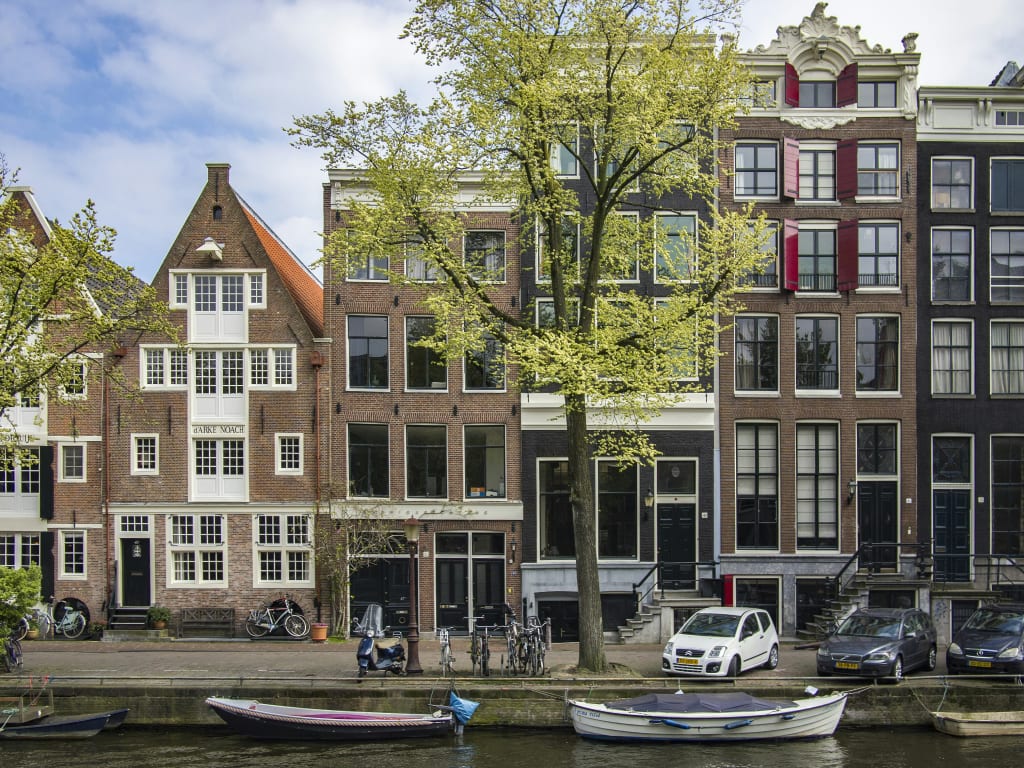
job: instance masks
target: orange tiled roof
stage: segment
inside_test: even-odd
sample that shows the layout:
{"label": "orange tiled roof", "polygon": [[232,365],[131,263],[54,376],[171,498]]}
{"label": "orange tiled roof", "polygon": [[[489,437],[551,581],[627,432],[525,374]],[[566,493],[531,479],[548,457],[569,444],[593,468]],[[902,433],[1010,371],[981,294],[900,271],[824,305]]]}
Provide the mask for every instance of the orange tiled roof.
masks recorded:
{"label": "orange tiled roof", "polygon": [[324,328],[323,307],[323,288],[319,279],[309,269],[277,236],[240,196],[237,196],[264,248],[290,293],[298,306],[315,337],[322,337]]}

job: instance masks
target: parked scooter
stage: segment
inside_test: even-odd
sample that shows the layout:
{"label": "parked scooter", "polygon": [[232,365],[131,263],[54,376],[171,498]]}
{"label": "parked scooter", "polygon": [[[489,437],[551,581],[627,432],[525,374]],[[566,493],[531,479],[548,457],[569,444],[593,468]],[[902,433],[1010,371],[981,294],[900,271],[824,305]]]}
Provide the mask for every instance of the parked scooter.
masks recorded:
{"label": "parked scooter", "polygon": [[392,638],[385,638],[386,630],[382,623],[383,611],[382,606],[372,602],[367,607],[362,620],[355,627],[355,634],[362,635],[357,651],[357,659],[359,666],[358,677],[364,677],[370,671],[380,671],[397,675],[403,674],[406,657],[405,649],[401,641],[401,634],[396,632]]}

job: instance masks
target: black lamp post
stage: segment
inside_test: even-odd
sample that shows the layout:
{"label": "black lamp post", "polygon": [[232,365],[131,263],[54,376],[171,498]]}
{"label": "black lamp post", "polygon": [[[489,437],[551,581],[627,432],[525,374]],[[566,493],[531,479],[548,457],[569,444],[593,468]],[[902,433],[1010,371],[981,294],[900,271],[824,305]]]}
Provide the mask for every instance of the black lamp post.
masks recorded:
{"label": "black lamp post", "polygon": [[410,612],[407,638],[408,642],[408,656],[406,666],[406,674],[422,674],[423,670],[419,661],[418,600],[416,569],[416,558],[418,547],[419,530],[420,521],[415,518],[409,518],[404,522],[403,526],[408,548],[410,560],[409,567],[410,571],[409,578]]}

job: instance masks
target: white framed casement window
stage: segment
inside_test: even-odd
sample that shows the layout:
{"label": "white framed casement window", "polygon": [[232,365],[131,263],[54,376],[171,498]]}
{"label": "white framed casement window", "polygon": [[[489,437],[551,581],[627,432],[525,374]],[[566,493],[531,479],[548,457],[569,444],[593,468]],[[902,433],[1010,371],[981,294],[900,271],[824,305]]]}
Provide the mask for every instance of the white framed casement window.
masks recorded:
{"label": "white framed casement window", "polygon": [[[580,223],[567,213],[561,219],[561,237],[562,241],[560,250],[564,257],[560,261],[563,265],[563,272],[566,280],[575,283],[580,279]],[[536,229],[537,233],[535,253],[536,257],[535,269],[536,281],[540,283],[550,283],[552,278],[551,273],[551,253],[550,238],[543,222],[538,217]]]}
{"label": "white framed casement window", "polygon": [[405,391],[423,391],[446,392],[448,387],[447,365],[442,354],[431,346],[427,346],[423,343],[434,336],[436,328],[436,319],[432,316],[416,316],[410,315],[405,317]]}
{"label": "white framed casement window", "polygon": [[802,202],[828,202],[836,200],[837,172],[837,147],[835,143],[825,142],[801,142],[799,147],[798,174],[799,193],[798,200]]}
{"label": "white framed casement window", "polygon": [[172,271],[169,278],[170,284],[168,302],[171,309],[187,309],[189,304],[189,274],[185,272],[178,272]]}
{"label": "white framed casement window", "polygon": [[[387,254],[359,253],[353,248],[346,248],[345,256],[347,265],[346,281],[353,282],[365,281],[374,282],[387,282],[390,278],[390,261]],[[346,229],[345,234],[350,243],[352,229]]]}
{"label": "white framed casement window", "polygon": [[933,157],[931,163],[931,209],[936,210],[972,210],[974,206],[974,159],[969,157]]}
{"label": "white framed casement window", "polygon": [[14,568],[27,568],[31,565],[41,565],[41,538],[39,534],[28,534],[0,533],[0,567]]}
{"label": "white framed casement window", "polygon": [[88,398],[88,374],[89,366],[87,361],[82,358],[69,361],[68,377],[62,383],[60,389],[60,397],[64,400],[84,400]]}
{"label": "white framed casement window", "polygon": [[613,215],[608,217],[604,245],[602,251],[601,280],[605,282],[628,283],[639,283],[639,250],[640,228],[639,211],[616,211]]}
{"label": "white framed casement window", "polygon": [[303,435],[299,433],[278,433],[275,440],[275,466],[277,475],[301,475],[303,471]]}
{"label": "white framed casement window", "polygon": [[387,390],[389,386],[389,337],[388,316],[348,315],[347,320],[348,376],[347,389],[374,389]]}
{"label": "white framed casement window", "polygon": [[741,198],[778,199],[779,195],[779,148],[776,142],[763,142],[738,141],[735,147],[735,186],[734,197]]}
{"label": "white framed casement window", "polygon": [[246,501],[248,494],[246,455],[245,439],[194,439],[193,444],[192,489],[191,497],[193,501]]}
{"label": "white framed casement window", "polygon": [[1024,228],[991,228],[990,233],[990,302],[995,303],[1010,303],[1019,304],[1024,303]]}
{"label": "white framed casement window", "polygon": [[408,424],[405,431],[406,483],[406,499],[425,498],[448,499],[448,474],[447,427],[442,424]]}
{"label": "white framed casement window", "polygon": [[639,548],[639,531],[640,497],[638,483],[638,466],[634,464],[621,465],[617,459],[596,459],[596,488],[598,556],[602,560],[637,560]]}
{"label": "white framed casement window", "polygon": [[558,139],[551,144],[551,166],[558,178],[579,178],[579,123],[572,122],[558,126]]}
{"label": "white framed casement window", "polygon": [[802,550],[815,550],[836,551],[839,545],[839,425],[834,423],[817,423],[801,422],[796,425],[796,491],[797,547]]}
{"label": "white framed casement window", "polygon": [[[555,309],[554,300],[549,298],[537,298],[535,301],[535,317],[536,327],[541,328],[555,328]],[[567,310],[572,328],[579,324],[579,310],[580,312],[579,300],[574,297],[568,300],[568,306]]]}
{"label": "white framed casement window", "polygon": [[974,330],[973,321],[969,319],[934,319],[931,325],[931,393],[933,397],[962,396],[973,395],[973,342]]}
{"label": "white framed casement window", "polygon": [[167,586],[224,587],[227,583],[227,549],[226,522],[223,515],[213,514],[190,514],[186,515],[169,515],[167,521],[168,555]]}
{"label": "white framed casement window", "polygon": [[751,315],[737,315],[734,326],[735,364],[734,392],[752,395],[771,395],[779,393],[779,317],[775,315]]}
{"label": "white framed casement window", "polygon": [[187,349],[175,347],[159,347],[141,346],[140,351],[140,388],[145,389],[183,389],[188,386],[189,366],[189,358]]}
{"label": "white framed casement window", "polygon": [[[749,289],[754,290],[762,289],[769,290],[775,290],[779,289],[780,222],[776,220],[767,220],[764,235],[765,239],[758,248],[763,255],[763,260],[757,268],[740,277],[739,283]],[[748,223],[748,228],[752,231],[756,223],[752,221]]]}
{"label": "white framed casement window", "polygon": [[900,282],[899,262],[900,258],[900,223],[896,221],[858,221],[858,272],[857,283],[858,289],[865,288],[899,290]]}
{"label": "white framed casement window", "polygon": [[60,531],[60,575],[61,579],[80,580],[87,580],[86,537],[86,531],[79,529]]}
{"label": "white framed casement window", "polygon": [[1024,396],[1024,321],[992,321],[990,328],[990,394],[994,396]]}
{"label": "white framed casement window", "polygon": [[856,390],[859,395],[867,393],[897,393],[900,388],[900,317],[896,315],[857,315],[856,320]]}
{"label": "white framed casement window", "polygon": [[489,498],[506,498],[506,443],[505,424],[466,424],[464,428],[464,493],[466,499]]}
{"label": "white framed casement window", "polygon": [[857,168],[857,197],[872,198],[896,199],[900,198],[900,146],[899,142],[877,141],[862,141],[857,142]]}
{"label": "white framed casement window", "polygon": [[505,353],[503,344],[490,333],[486,332],[482,334],[483,344],[480,348],[467,352],[463,358],[463,391],[492,392],[505,391],[506,383]]}
{"label": "white framed casement window", "polygon": [[59,445],[59,482],[76,483],[86,483],[87,475],[86,459],[87,455],[85,443],[65,443]]}
{"label": "white framed casement window", "polygon": [[698,266],[697,231],[697,214],[693,212],[669,213],[656,213],[652,220],[655,231],[655,282],[681,282],[690,281]]}
{"label": "white framed casement window", "polygon": [[861,109],[894,109],[896,105],[897,94],[895,81],[859,81],[857,95],[857,106]]}
{"label": "white framed casement window", "polygon": [[441,279],[442,273],[438,265],[430,261],[424,256],[422,239],[417,235],[410,233],[407,237],[404,248],[405,275],[408,280],[414,282],[436,282]]}
{"label": "white framed casement window", "polygon": [[350,423],[348,427],[348,492],[351,497],[368,498],[388,498],[390,478],[389,467],[389,428],[387,424],[372,424]]}
{"label": "white framed casement window", "polygon": [[973,250],[974,232],[973,228],[944,228],[931,229],[931,300],[935,303],[973,302],[974,275],[973,264]]}
{"label": "white framed casement window", "polygon": [[260,514],[254,516],[254,577],[257,585],[294,586],[311,586],[313,578],[312,556],[313,552],[313,542],[310,516],[305,514]]}
{"label": "white framed casement window", "polygon": [[131,475],[159,475],[159,434],[132,434],[132,456]]}
{"label": "white framed casement window", "polygon": [[469,274],[477,281],[489,283],[504,283],[506,279],[506,233],[502,230],[467,230],[463,238],[463,250],[464,264]]}
{"label": "white framed casement window", "polygon": [[255,308],[266,308],[265,276],[264,272],[250,273],[248,277],[249,283],[249,306]]}
{"label": "white framed casement window", "polygon": [[1002,157],[990,159],[991,192],[990,199],[990,206],[992,214],[1014,214],[1018,215],[1024,213],[1024,157]]}
{"label": "white framed casement window", "polygon": [[779,455],[778,424],[766,422],[736,423],[735,463],[736,511],[736,549],[777,551],[779,544],[779,508],[778,499]]}
{"label": "white framed casement window", "polygon": [[568,480],[568,461],[564,458],[545,458],[537,460],[537,503],[538,525],[538,551],[540,560],[574,560],[576,554],[572,511]]}
{"label": "white framed casement window", "polygon": [[837,395],[839,391],[839,317],[829,315],[798,315],[795,319],[795,340],[796,388],[797,394],[812,395]]}
{"label": "white framed casement window", "polygon": [[247,289],[244,273],[217,273],[197,272],[190,275],[192,292],[190,301],[189,342],[233,342],[244,343],[248,338]]}

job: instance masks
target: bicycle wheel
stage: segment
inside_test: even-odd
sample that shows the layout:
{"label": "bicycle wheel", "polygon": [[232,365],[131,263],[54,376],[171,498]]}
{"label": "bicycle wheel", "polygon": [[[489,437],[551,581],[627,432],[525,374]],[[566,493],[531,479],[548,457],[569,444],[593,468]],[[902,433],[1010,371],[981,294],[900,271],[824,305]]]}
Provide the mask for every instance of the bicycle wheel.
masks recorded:
{"label": "bicycle wheel", "polygon": [[269,631],[267,627],[258,623],[256,620],[251,618],[246,620],[245,628],[248,635],[253,638],[260,638],[265,636]]}
{"label": "bicycle wheel", "polygon": [[441,671],[443,676],[449,676],[453,674],[453,660],[450,645],[446,644],[442,646],[441,655]]}
{"label": "bicycle wheel", "polygon": [[4,641],[2,652],[0,655],[0,665],[2,665],[4,673],[10,673],[12,670],[7,641]]}
{"label": "bicycle wheel", "polygon": [[291,614],[284,620],[284,628],[289,635],[296,638],[304,637],[309,634],[310,627],[309,623],[304,616],[297,614]]}
{"label": "bicycle wheel", "polygon": [[72,639],[80,637],[86,629],[86,621],[85,616],[80,613],[76,613],[71,621],[70,626],[66,627],[64,631],[65,636]]}
{"label": "bicycle wheel", "polygon": [[39,635],[40,639],[46,639],[51,636],[53,629],[53,623],[51,618],[48,614],[40,612],[36,614],[36,619],[39,629]]}
{"label": "bicycle wheel", "polygon": [[489,646],[486,640],[482,641],[481,654],[481,676],[489,676],[489,663],[490,653]]}
{"label": "bicycle wheel", "polygon": [[29,629],[29,623],[27,617],[22,617],[16,625],[11,636],[15,639],[20,641],[25,638]]}
{"label": "bicycle wheel", "polygon": [[479,636],[473,635],[471,641],[470,653],[471,659],[472,674],[476,675],[480,659]]}

